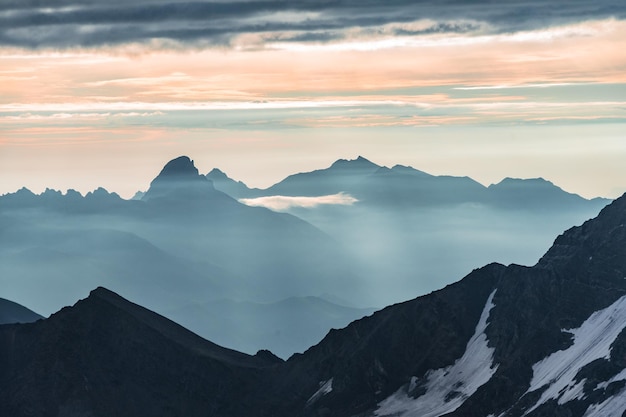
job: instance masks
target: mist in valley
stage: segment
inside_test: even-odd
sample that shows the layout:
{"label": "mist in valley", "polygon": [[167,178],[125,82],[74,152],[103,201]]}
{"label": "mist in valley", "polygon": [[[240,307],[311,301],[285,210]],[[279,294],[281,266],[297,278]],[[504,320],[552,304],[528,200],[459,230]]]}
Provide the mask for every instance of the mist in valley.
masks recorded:
{"label": "mist in valley", "polygon": [[[5,297],[47,316],[85,296],[96,287],[103,286],[172,319],[212,341],[250,354],[265,348],[285,358],[318,342],[332,328],[337,328],[387,305],[411,299],[459,280],[470,271],[491,262],[533,265],[561,231],[596,215],[605,202],[566,198],[559,202],[539,193],[534,204],[511,206],[504,201],[493,202],[462,187],[466,185],[483,192],[465,178],[448,193],[430,193],[414,189],[416,179],[385,178],[385,185],[372,188],[372,175],[381,167],[343,165],[343,178],[337,180],[332,169],[323,182],[301,173],[307,186],[291,185],[291,193],[310,198],[274,211],[266,207],[251,207],[261,195],[290,189],[284,185],[247,194],[246,205],[217,188],[221,185],[199,174],[192,161],[184,157],[169,162],[140,200],[126,200],[101,188],[84,196],[70,190],[64,194],[50,189],[38,196],[25,189],[0,197],[0,283]],[[308,204],[313,199],[342,192],[340,199],[326,198],[324,204]],[[549,193],[564,193],[555,187]]]}

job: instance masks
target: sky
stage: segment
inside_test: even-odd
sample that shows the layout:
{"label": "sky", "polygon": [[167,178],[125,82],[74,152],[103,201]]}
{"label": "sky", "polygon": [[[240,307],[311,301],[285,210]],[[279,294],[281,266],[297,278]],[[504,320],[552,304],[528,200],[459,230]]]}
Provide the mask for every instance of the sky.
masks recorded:
{"label": "sky", "polygon": [[486,185],[508,178],[547,178],[568,191],[588,197],[617,197],[626,191],[626,3],[622,0],[530,0],[495,2],[484,0],[387,0],[267,1],[81,0],[1,0],[0,5],[0,195],[25,186],[34,191],[75,189],[84,193],[102,186],[127,198],[146,188],[167,161],[181,155],[189,155],[203,174],[215,167],[253,187],[266,187],[293,173],[326,167],[339,158],[353,159],[361,155],[381,165],[409,165],[432,174],[469,176]]}

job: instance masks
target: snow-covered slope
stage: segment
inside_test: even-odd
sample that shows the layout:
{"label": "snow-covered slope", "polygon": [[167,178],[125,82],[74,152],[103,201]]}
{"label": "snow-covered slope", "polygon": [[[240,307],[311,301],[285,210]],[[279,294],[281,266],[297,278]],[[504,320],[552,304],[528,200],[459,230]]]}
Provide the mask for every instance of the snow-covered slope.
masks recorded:
{"label": "snow-covered slope", "polygon": [[[464,355],[449,367],[428,371],[423,378],[412,377],[409,385],[403,387],[381,403],[375,415],[380,416],[409,417],[411,416],[437,417],[454,411],[481,386],[489,380],[496,371],[498,366],[493,364],[493,357],[494,349],[489,346],[485,332],[490,311],[494,307],[493,300],[496,290],[494,290],[489,297],[484,308],[474,334],[467,345]],[[416,396],[414,392],[425,392]]]}
{"label": "snow-covered slope", "polygon": [[[578,328],[564,331],[572,334],[573,343],[569,348],[555,352],[533,366],[533,377],[528,392],[544,389],[539,400],[524,414],[527,415],[549,400],[556,399],[559,404],[564,404],[570,401],[583,398],[585,379],[577,378],[578,373],[587,365],[598,359],[609,359],[612,345],[626,325],[626,296],[623,296],[610,306],[594,313]],[[621,371],[619,379],[626,379],[626,375]],[[626,402],[622,402],[622,409],[626,407]]]}

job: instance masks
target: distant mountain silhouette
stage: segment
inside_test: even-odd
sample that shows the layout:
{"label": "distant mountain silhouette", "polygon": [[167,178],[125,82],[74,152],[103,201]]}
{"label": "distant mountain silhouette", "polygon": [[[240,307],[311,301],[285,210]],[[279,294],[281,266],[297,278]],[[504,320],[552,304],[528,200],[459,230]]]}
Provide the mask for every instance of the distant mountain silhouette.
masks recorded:
{"label": "distant mountain silhouette", "polygon": [[[319,339],[328,328],[341,326],[362,314],[362,309],[344,310],[339,321],[328,304],[328,312],[300,327],[290,325],[291,315],[279,314],[278,301],[290,298],[301,300],[324,293],[358,307],[379,307],[429,292],[451,282],[469,270],[489,262],[534,264],[549,246],[555,234],[596,214],[606,200],[589,201],[568,193],[543,180],[509,180],[487,188],[466,177],[435,176],[406,166],[381,167],[362,157],[351,160],[339,160],[326,169],[294,175],[267,190],[252,190],[215,169],[207,176],[200,175],[191,158],[182,155],[155,171],[155,178],[141,200],[125,200],[101,187],[84,195],[72,190],[63,193],[49,189],[38,195],[24,189],[0,197],[0,286],[3,297],[22,301],[46,316],[102,285],[162,314],[176,313],[176,319],[207,337],[226,342],[249,352],[269,346],[284,358]],[[289,194],[314,198],[343,191],[359,200],[351,205],[322,205],[312,208],[294,206],[284,213],[244,205],[219,188],[232,186],[240,192]],[[213,320],[215,301],[236,299],[226,306],[231,317],[274,316],[283,319],[269,319],[245,340],[239,330],[227,336],[225,327]],[[300,312],[313,311],[312,305],[303,301]],[[263,341],[268,334],[278,334],[269,345]]]}
{"label": "distant mountain silhouette", "polygon": [[[224,298],[260,303],[268,303],[290,297],[304,297],[313,294],[328,293],[343,298],[362,299],[367,290],[354,271],[356,263],[340,244],[312,225],[294,216],[258,207],[248,207],[213,187],[212,182],[200,175],[189,157],[181,157],[168,162],[156,177],[141,200],[126,200],[101,188],[84,196],[74,191],[64,193],[52,190],[36,195],[25,189],[0,197],[0,287],[5,297],[23,300],[40,312],[48,314],[86,294],[93,287],[104,285],[158,312],[178,310]],[[213,320],[211,316],[190,317],[196,325]],[[329,316],[319,322],[328,329],[335,323]],[[295,335],[285,335],[280,340],[293,340]],[[275,328],[265,330],[278,330],[283,323],[275,323]]]}
{"label": "distant mountain silhouette", "polygon": [[188,201],[196,199],[205,199],[216,195],[221,197],[221,193],[216,193],[212,183],[203,176],[200,175],[192,160],[186,156],[182,156],[168,162],[155,179],[151,182],[150,187],[147,192],[143,195],[142,200],[147,201],[155,199],[184,199]]}
{"label": "distant mountain silhouette", "polygon": [[432,175],[409,166],[396,165],[391,168],[380,166],[360,156],[353,160],[340,159],[327,168],[293,175],[264,190],[248,188],[243,182],[234,180],[218,169],[213,170],[206,176],[214,181],[216,188],[238,199],[277,195],[288,196],[319,196],[336,194],[341,192],[349,194],[358,199],[360,205],[402,207],[419,207],[471,203],[476,203],[514,209],[543,208],[559,209],[568,205],[584,205],[599,209],[608,203],[607,199],[587,200],[575,194],[568,193],[545,179],[515,179],[507,178],[497,184],[486,187],[469,177],[439,176]]}
{"label": "distant mountain silhouette", "polygon": [[288,417],[308,416],[474,416],[531,417],[564,415],[594,417],[624,415],[626,407],[626,194],[602,210],[598,217],[563,233],[535,266],[489,264],[441,290],[384,309],[338,330],[331,330],[321,342],[284,363],[265,350],[252,357],[225,349],[203,340],[175,324],[104,289],[96,289],[88,298],[37,323],[0,326],[0,415],[41,416],[59,412],[99,416],[109,415],[262,416]]}
{"label": "distant mountain silhouette", "polygon": [[61,213],[70,214],[81,214],[96,213],[106,211],[112,213],[129,206],[117,193],[110,193],[101,187],[83,196],[77,191],[70,189],[64,194],[57,190],[47,189],[42,193],[38,195],[25,188],[23,188],[14,193],[11,193],[0,196],[0,200],[2,204],[1,210],[45,209]]}
{"label": "distant mountain silhouette", "polygon": [[12,301],[0,298],[0,324],[21,323],[28,323],[36,321],[43,318],[42,316],[23,306]]}
{"label": "distant mountain silhouette", "polygon": [[478,203],[484,201],[485,187],[468,177],[434,176],[407,166],[396,165],[390,169],[382,167],[369,178],[365,185],[356,195],[364,204],[401,207],[415,207],[470,203]]}
{"label": "distant mountain silhouette", "polygon": [[[352,321],[373,313],[374,309],[347,307],[330,302],[318,297],[308,297],[292,297],[272,303],[263,303],[222,299],[198,304],[188,305],[182,308],[165,312],[168,317],[200,335],[205,335],[215,342],[243,352],[252,353],[264,348],[285,359],[295,352],[302,352],[322,339],[330,328],[343,328]],[[219,318],[214,320],[207,320],[208,317]]]}
{"label": "distant mountain silhouette", "polygon": [[255,197],[262,195],[262,191],[258,189],[252,189],[242,182],[233,180],[220,170],[215,168],[205,175],[213,184],[215,188],[226,193],[227,194],[236,199]]}
{"label": "distant mountain silhouette", "polygon": [[296,174],[289,176],[280,182],[264,190],[264,195],[307,196],[312,196],[329,195],[344,192],[352,193],[354,187],[359,187],[364,179],[368,176],[375,173],[381,167],[360,156],[354,160],[345,160],[341,159],[333,163],[329,168],[317,170],[311,172]]}
{"label": "distant mountain silhouette", "polygon": [[599,206],[606,205],[607,201],[604,199],[598,198],[591,200],[586,200],[578,195],[566,192],[549,181],[542,178],[528,179],[506,178],[499,183],[488,186],[489,196],[489,202],[493,205],[506,208],[519,210],[524,209],[559,209],[565,206],[572,206],[584,204],[591,206]]}
{"label": "distant mountain silhouette", "polygon": [[[330,235],[349,249],[358,261],[358,273],[378,295],[370,303],[378,306],[406,299],[405,293],[426,293],[448,283],[466,271],[489,262],[533,264],[549,246],[557,233],[596,215],[610,200],[603,199],[588,200],[565,191],[544,179],[505,179],[501,183],[486,187],[468,177],[435,176],[408,166],[396,165],[391,168],[380,166],[362,157],[352,160],[340,160],[325,169],[293,175],[264,190],[252,190],[222,174],[222,182],[216,182],[216,188],[231,193],[237,183],[235,196],[239,198],[249,190],[248,198],[267,197],[276,195],[317,197],[336,194],[341,192],[358,200],[352,205],[291,206],[283,210],[307,221]],[[385,276],[385,286],[380,285],[380,276]]]}

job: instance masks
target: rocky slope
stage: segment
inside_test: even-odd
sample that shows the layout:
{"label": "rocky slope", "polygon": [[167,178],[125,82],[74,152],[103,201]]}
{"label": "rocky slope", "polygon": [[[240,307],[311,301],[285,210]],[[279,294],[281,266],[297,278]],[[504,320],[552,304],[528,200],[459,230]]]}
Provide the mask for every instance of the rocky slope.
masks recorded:
{"label": "rocky slope", "polygon": [[[335,416],[358,415],[397,416],[427,415],[488,416],[620,415],[626,408],[626,331],[626,197],[622,197],[603,210],[597,218],[569,230],[557,238],[554,245],[535,267],[490,265],[475,271],[456,284],[409,302],[392,306],[372,316],[353,323],[341,331],[333,331],[319,344],[302,355],[292,358],[282,370],[280,387],[295,396],[290,413]],[[323,395],[314,395],[327,381],[332,381]],[[610,407],[617,407],[619,414],[605,414]]]}
{"label": "rocky slope", "polygon": [[53,315],[47,320],[25,325],[3,325],[0,331],[0,416],[110,416],[114,415],[169,416],[223,415],[233,416],[246,414],[239,399],[256,388],[261,370],[281,361],[268,353],[251,356],[220,347],[199,337],[169,320],[125,300],[104,288],[98,288],[86,299]]}

